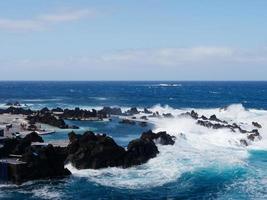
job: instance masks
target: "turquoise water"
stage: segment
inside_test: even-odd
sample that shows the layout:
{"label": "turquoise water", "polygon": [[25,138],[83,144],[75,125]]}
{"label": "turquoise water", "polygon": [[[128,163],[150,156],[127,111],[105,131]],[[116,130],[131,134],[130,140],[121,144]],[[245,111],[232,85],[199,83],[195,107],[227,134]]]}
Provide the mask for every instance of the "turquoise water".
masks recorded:
{"label": "turquoise water", "polygon": [[[80,132],[87,130],[110,134],[121,146],[126,146],[130,140],[139,137],[142,132],[149,129],[160,130],[166,130],[177,137],[175,146],[159,146],[160,154],[154,159],[143,165],[128,169],[111,168],[100,170],[79,170],[72,169],[73,175],[62,180],[44,180],[25,183],[21,186],[0,185],[0,199],[7,199],[267,199],[267,145],[266,141],[267,109],[267,82],[261,82],[0,82],[0,104],[12,100],[17,100],[28,105],[33,108],[50,107],[73,107],[80,106],[85,108],[107,106],[120,106],[124,109],[133,106],[140,108],[148,107],[153,110],[158,110],[162,112],[175,114],[194,108],[197,112],[207,115],[214,113],[223,119],[242,122],[251,129],[251,121],[259,121],[263,127],[260,132],[263,137],[261,141],[256,141],[246,148],[236,144],[242,135],[233,135],[226,131],[217,131],[199,127],[187,119],[168,119],[152,121],[147,127],[135,126],[118,123],[119,119],[115,118],[110,122],[66,121],[70,124],[75,124],[81,127]],[[45,136],[44,140],[62,140],[67,138],[68,131],[59,131],[55,134]],[[226,111],[220,111],[218,108],[231,105]],[[179,133],[184,133],[186,138],[180,137]]]}

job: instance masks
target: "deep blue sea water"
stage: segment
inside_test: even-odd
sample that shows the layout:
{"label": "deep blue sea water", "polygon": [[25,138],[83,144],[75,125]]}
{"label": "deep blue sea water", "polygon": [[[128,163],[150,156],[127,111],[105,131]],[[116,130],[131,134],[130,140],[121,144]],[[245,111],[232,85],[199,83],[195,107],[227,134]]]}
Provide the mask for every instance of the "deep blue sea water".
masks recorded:
{"label": "deep blue sea water", "polygon": [[[200,147],[193,137],[189,137],[188,141],[180,142],[174,147],[161,147],[163,153],[147,164],[131,169],[124,170],[120,169],[109,169],[97,171],[92,170],[80,172],[68,178],[61,180],[45,180],[26,183],[21,186],[0,185],[0,199],[130,199],[267,199],[267,152],[264,144],[257,148],[241,149],[235,146],[223,146],[224,139],[218,138],[223,143],[214,143],[212,132],[209,139],[212,149],[204,145]],[[192,108],[206,111],[234,104],[243,105],[244,108],[232,109],[226,116],[245,121],[250,118],[262,120],[262,124],[267,118],[267,82],[179,82],[155,81],[153,82],[0,82],[0,105],[10,101],[18,101],[33,108],[51,107],[80,107],[87,108],[107,106],[134,107],[142,108],[146,107],[150,108],[156,105],[169,106],[174,110]],[[136,138],[145,130],[156,128],[156,124],[151,124],[147,127],[133,126],[118,123],[118,119],[113,119],[112,122],[94,122],[82,121],[78,122],[68,121],[82,127],[81,132],[88,129],[109,134],[121,145],[126,146],[131,139]],[[67,138],[67,131],[58,131],[55,135],[44,136],[46,140],[62,140]],[[265,140],[265,123],[261,133]],[[177,132],[181,126],[176,126]],[[192,127],[192,133],[196,132]]]}

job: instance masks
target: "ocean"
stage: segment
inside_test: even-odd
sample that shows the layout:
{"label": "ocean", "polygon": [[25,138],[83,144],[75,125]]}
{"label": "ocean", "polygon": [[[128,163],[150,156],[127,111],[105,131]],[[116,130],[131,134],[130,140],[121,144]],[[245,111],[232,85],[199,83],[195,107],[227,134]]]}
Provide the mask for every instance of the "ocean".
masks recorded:
{"label": "ocean", "polygon": [[[131,107],[136,107],[141,110],[145,108],[162,113],[170,113],[175,116],[179,114],[193,109],[199,113],[208,116],[215,114],[221,119],[242,124],[245,128],[252,129],[251,122],[256,121],[262,125],[260,132],[262,139],[251,142],[248,147],[241,146],[239,142],[245,134],[231,132],[224,129],[216,130],[198,126],[192,119],[177,117],[151,120],[147,127],[136,126],[119,123],[116,117],[110,122],[66,121],[81,127],[78,133],[88,130],[105,133],[113,137],[118,144],[126,147],[130,140],[139,137],[142,132],[151,129],[155,131],[166,131],[170,134],[176,136],[176,143],[172,146],[158,146],[160,152],[158,156],[150,160],[145,164],[127,169],[115,168],[110,168],[98,170],[78,170],[69,165],[67,167],[73,174],[68,178],[57,180],[43,180],[24,183],[20,186],[1,184],[0,189],[0,199],[142,199],[267,199],[267,82],[240,82],[156,81],[146,81],[140,82],[130,81],[64,82],[18,81],[0,82],[0,107],[4,107],[8,101],[17,101],[33,109],[62,107],[63,108],[101,108],[105,106],[116,106],[126,110]],[[55,134],[44,136],[46,141],[67,139],[68,130],[58,130]]]}

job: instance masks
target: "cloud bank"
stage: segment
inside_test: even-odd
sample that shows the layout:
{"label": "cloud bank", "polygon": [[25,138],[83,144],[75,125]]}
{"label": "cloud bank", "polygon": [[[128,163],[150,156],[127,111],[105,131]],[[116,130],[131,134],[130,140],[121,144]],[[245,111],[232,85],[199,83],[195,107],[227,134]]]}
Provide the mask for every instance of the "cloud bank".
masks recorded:
{"label": "cloud bank", "polygon": [[[41,60],[25,59],[23,60],[1,61],[2,71],[1,79],[29,79],[59,80],[151,80],[161,79],[184,80],[266,80],[267,68],[267,48],[253,49],[238,49],[223,47],[204,47],[180,48],[141,49],[126,50],[114,52],[96,56],[78,57],[74,57],[62,59]],[[22,72],[18,75],[25,74],[21,78],[8,75],[11,68],[13,72]],[[31,78],[26,75],[31,73]]]}

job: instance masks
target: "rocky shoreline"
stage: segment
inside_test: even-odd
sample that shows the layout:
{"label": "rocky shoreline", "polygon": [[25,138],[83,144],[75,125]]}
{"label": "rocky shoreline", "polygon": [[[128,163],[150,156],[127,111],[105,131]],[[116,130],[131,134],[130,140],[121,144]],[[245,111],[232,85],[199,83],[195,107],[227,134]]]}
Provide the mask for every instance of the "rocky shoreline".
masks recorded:
{"label": "rocky shoreline", "polygon": [[156,144],[169,145],[173,145],[176,139],[165,132],[155,133],[151,131],[143,133],[140,138],[130,141],[126,149],[116,144],[116,142],[110,137],[106,135],[100,135],[89,131],[81,135],[71,132],[69,134],[69,145],[66,147],[54,147],[53,145],[43,143],[43,140],[35,131],[23,138],[7,138],[1,142],[3,146],[0,149],[0,163],[7,166],[7,181],[16,184],[20,184],[27,181],[33,180],[44,179],[59,178],[71,175],[71,172],[65,168],[66,163],[70,163],[78,169],[97,169],[111,167],[116,167],[127,168],[142,164],[155,157],[159,152]]}
{"label": "rocky shoreline", "polygon": [[[0,139],[0,167],[6,170],[6,181],[18,184],[31,180],[44,179],[59,178],[67,176],[72,173],[64,166],[69,163],[77,169],[98,169],[110,167],[114,167],[127,168],[143,164],[149,160],[157,156],[159,152],[157,145],[173,145],[176,138],[164,132],[155,133],[150,130],[141,134],[140,138],[130,141],[127,147],[120,146],[110,137],[105,134],[95,134],[94,132],[88,131],[81,135],[77,134],[73,131],[68,134],[69,140],[67,147],[61,147],[44,143],[42,137],[35,132],[33,128],[33,132],[24,137],[4,138]],[[33,127],[37,123],[42,123],[54,126],[63,129],[76,129],[80,127],[67,125],[64,120],[68,119],[75,120],[101,120],[108,119],[113,115],[125,117],[119,123],[132,125],[136,125],[138,121],[145,125],[150,118],[163,118],[186,117],[192,118],[197,125],[212,129],[227,129],[233,132],[245,134],[246,138],[240,140],[240,144],[247,147],[251,142],[262,139],[259,130],[263,127],[257,121],[250,124],[255,128],[251,130],[246,130],[236,123],[232,123],[219,119],[215,114],[208,117],[203,115],[201,116],[193,110],[189,112],[182,113],[178,116],[174,116],[170,113],[165,113],[153,112],[147,109],[140,111],[136,108],[132,108],[124,112],[119,108],[104,107],[102,110],[86,110],[78,108],[72,109],[65,109],[59,108],[51,109],[45,108],[38,110],[25,109],[17,107],[10,107],[6,109],[0,109],[0,114],[17,114],[25,115],[29,123]]]}

